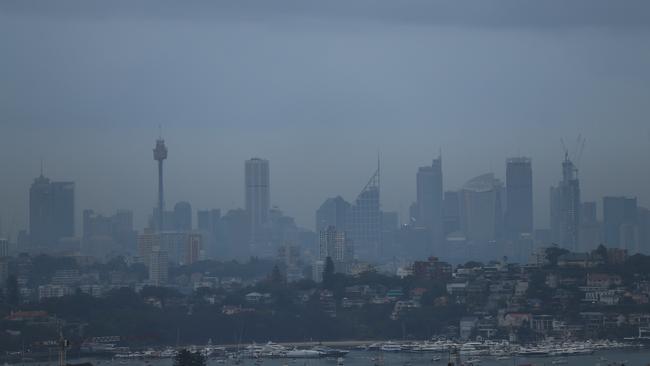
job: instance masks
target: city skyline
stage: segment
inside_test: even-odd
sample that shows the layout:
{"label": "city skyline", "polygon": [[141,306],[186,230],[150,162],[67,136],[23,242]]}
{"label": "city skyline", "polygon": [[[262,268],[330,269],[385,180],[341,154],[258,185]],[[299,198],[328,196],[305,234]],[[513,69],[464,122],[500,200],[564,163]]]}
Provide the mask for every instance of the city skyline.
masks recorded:
{"label": "city skyline", "polygon": [[312,211],[325,198],[340,194],[350,202],[366,180],[377,151],[381,152],[384,170],[382,206],[405,217],[415,197],[412,178],[414,167],[428,165],[441,148],[445,157],[445,187],[458,187],[473,176],[492,171],[504,181],[506,157],[531,156],[535,166],[535,226],[548,226],[548,187],[558,181],[556,161],[562,159],[561,138],[574,150],[572,139],[581,134],[588,139],[580,165],[583,197],[594,202],[607,195],[638,196],[640,206],[650,206],[649,83],[648,2],[633,0],[617,7],[604,0],[580,0],[559,6],[545,2],[487,1],[480,12],[464,0],[442,5],[419,0],[400,8],[385,0],[355,4],[339,0],[297,6],[290,1],[274,6],[229,7],[222,3],[185,5],[144,0],[138,4],[122,0],[108,4],[63,0],[47,8],[12,0],[0,4],[0,40],[8,52],[0,61],[2,72],[0,156],[0,216],[2,231],[13,235],[27,224],[26,189],[45,160],[45,173],[53,180],[75,180],[79,208],[92,208],[100,214],[131,207],[137,228],[145,226],[156,196],[150,193],[155,166],[150,165],[152,136],[157,136],[160,124],[172,154],[165,162],[165,196],[168,202],[189,201],[197,209],[242,207],[241,162],[255,155],[274,161],[272,205],[278,205],[305,227],[313,227]]}
{"label": "city skyline", "polygon": [[[190,221],[196,220],[196,216],[203,206],[207,209],[216,208],[226,211],[229,209],[246,208],[246,199],[242,200],[241,204],[229,207],[217,206],[210,206],[202,202],[187,202],[181,198],[178,201],[174,200],[170,201],[168,207],[173,207],[179,204],[185,205],[190,204],[191,216]],[[620,196],[632,197],[639,202],[639,206],[643,206],[641,196],[633,194],[623,194],[618,191],[598,197],[589,197],[589,199],[581,198],[582,202],[594,201],[598,202],[597,207],[597,216],[599,220],[603,220],[604,207],[601,201],[603,197]],[[138,211],[132,207],[124,207],[120,206],[114,209],[106,211],[100,210],[94,207],[89,207],[81,206],[77,202],[78,198],[75,196],[75,213],[74,222],[82,222],[77,218],[82,217],[83,211],[87,209],[97,211],[98,214],[110,214],[117,211],[123,210]],[[518,157],[506,157],[503,164],[503,176],[496,175],[502,182],[506,183],[507,173],[507,168],[512,160],[527,159],[532,166],[531,170],[533,182],[536,181],[534,163],[534,159],[527,157]],[[403,207],[409,207],[405,201],[400,205],[400,209],[395,210],[385,207],[382,193],[382,199],[380,203],[382,211],[395,211],[399,213],[401,223],[408,223],[409,218],[408,209],[404,210]],[[538,202],[534,200],[533,208],[535,211],[533,229],[551,229],[551,221],[549,220],[547,225],[539,225],[539,221],[544,222],[544,219],[537,218],[539,210],[538,205],[544,206],[543,202]],[[134,226],[138,229],[146,228],[151,225],[151,221],[153,217],[151,211],[151,207],[142,217],[135,217],[134,221],[142,224]],[[312,230],[318,229],[313,226],[315,216],[314,212],[318,209],[318,204],[312,211],[311,217],[297,217],[302,227]],[[457,186],[450,186],[445,183],[443,178],[443,192],[455,191],[459,191],[463,189],[463,185]],[[155,201],[152,205],[154,215],[158,208],[160,196],[157,188]],[[80,237],[81,233],[81,225],[75,225],[75,234]],[[277,207],[284,208],[284,205],[273,202],[269,206],[269,208]],[[269,160],[257,158],[247,159],[246,162],[258,160],[268,163]],[[177,213],[173,211],[167,211],[167,219],[171,220],[172,216]],[[413,189],[414,198],[413,202],[417,202],[417,189]],[[246,196],[247,189],[244,178],[244,184],[243,195]],[[541,214],[548,217],[551,207],[550,205],[547,212]],[[434,163],[438,162],[438,166],[442,165],[439,161],[440,158],[433,159]],[[353,197],[343,197],[350,202],[354,201]],[[3,220],[4,225],[3,229],[7,232],[6,225],[7,220]],[[342,196],[344,194],[334,194],[331,198]],[[547,194],[552,185],[545,188]],[[416,186],[417,179],[413,179],[413,185]],[[505,226],[504,229],[508,230],[508,224],[504,222]],[[535,189],[540,190],[537,184],[534,183]],[[166,226],[170,227],[171,223],[164,222]],[[78,185],[73,181],[71,181],[77,189]],[[578,178],[582,172],[576,172]],[[543,197],[544,200],[548,201],[549,197]],[[322,200],[324,200],[328,197],[323,197]],[[28,229],[26,226],[21,229]],[[581,191],[583,183],[581,181]],[[419,176],[422,168],[420,168]],[[443,176],[445,176],[443,168]],[[193,208],[195,204],[197,208]],[[503,220],[507,220],[505,216]],[[311,221],[311,225],[307,224]],[[286,212],[292,214],[292,212]]]}

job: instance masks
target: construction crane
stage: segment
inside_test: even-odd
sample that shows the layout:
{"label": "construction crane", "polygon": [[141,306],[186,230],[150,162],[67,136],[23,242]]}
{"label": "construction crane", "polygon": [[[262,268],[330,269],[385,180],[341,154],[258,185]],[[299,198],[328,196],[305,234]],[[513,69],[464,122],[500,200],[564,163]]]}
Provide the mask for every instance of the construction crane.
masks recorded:
{"label": "construction crane", "polygon": [[586,140],[580,133],[576,140],[573,154],[570,154],[568,149],[563,139],[561,139],[561,143],[564,154],[566,160],[571,160],[573,163],[576,170],[579,170],[580,164],[581,159],[584,151]]}

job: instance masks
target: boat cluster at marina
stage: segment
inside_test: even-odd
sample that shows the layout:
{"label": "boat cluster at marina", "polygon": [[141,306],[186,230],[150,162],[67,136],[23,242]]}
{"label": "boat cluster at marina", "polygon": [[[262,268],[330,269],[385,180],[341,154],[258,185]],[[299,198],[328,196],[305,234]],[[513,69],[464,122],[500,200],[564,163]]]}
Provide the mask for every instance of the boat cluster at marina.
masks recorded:
{"label": "boat cluster at marina", "polygon": [[[187,348],[190,352],[197,352],[207,358],[229,359],[254,358],[256,359],[269,358],[337,358],[343,357],[350,351],[322,346],[318,346],[309,348],[300,348],[293,346],[287,346],[271,342],[264,344],[254,344],[247,346],[242,349],[227,349],[226,347],[208,346],[191,346]],[[176,349],[170,347],[162,349],[150,349],[139,351],[125,351],[116,349],[115,358],[124,359],[147,359],[170,358],[174,357],[177,353]]]}
{"label": "boat cluster at marina", "polygon": [[493,356],[497,358],[514,357],[546,357],[584,355],[592,354],[596,351],[638,347],[637,344],[606,340],[592,341],[548,341],[533,345],[525,345],[513,344],[507,341],[460,342],[444,340],[436,341],[414,342],[392,342],[374,343],[367,346],[361,346],[357,348],[372,351],[389,352],[430,353],[446,353],[451,351],[456,352],[465,357],[482,356]]}
{"label": "boat cluster at marina", "polygon": [[[640,347],[636,344],[605,340],[591,341],[547,341],[532,345],[524,345],[514,344],[507,341],[460,342],[449,340],[437,340],[417,342],[389,342],[364,343],[353,348],[360,350],[377,353],[443,354],[455,353],[466,359],[479,359],[483,357],[490,357],[503,360],[515,357],[560,357],[588,355],[601,351]],[[326,358],[341,359],[349,353],[348,349],[331,348],[321,345],[302,347],[269,342],[262,344],[252,344],[244,347],[230,348],[209,345],[205,346],[191,346],[186,348],[192,352],[197,352],[208,358],[215,358],[221,360],[228,360],[278,358],[298,359],[303,358]],[[169,348],[132,351],[126,349],[114,348],[113,357],[119,359],[146,359],[171,358],[175,356],[178,351],[174,348]]]}

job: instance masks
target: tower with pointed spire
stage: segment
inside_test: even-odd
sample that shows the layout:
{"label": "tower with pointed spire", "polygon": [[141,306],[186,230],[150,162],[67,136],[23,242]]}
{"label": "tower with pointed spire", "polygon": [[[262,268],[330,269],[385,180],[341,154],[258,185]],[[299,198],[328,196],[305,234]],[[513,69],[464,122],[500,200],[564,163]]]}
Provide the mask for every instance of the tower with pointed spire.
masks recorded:
{"label": "tower with pointed spire", "polygon": [[376,170],[356,199],[354,204],[351,208],[349,217],[348,230],[354,249],[355,254],[362,260],[377,260],[381,255],[381,221],[380,198],[380,165],[378,160]]}
{"label": "tower with pointed spire", "polygon": [[153,151],[154,160],[158,161],[158,202],[156,216],[157,228],[160,232],[164,227],[164,208],[163,173],[163,162],[167,157],[168,151],[165,145],[165,143],[161,136],[156,141],[156,145]]}

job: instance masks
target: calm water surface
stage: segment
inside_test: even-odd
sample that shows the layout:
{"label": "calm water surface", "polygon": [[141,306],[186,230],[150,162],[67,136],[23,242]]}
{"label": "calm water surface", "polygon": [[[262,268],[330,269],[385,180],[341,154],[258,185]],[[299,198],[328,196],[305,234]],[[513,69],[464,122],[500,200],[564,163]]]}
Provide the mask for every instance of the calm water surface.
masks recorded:
{"label": "calm water surface", "polygon": [[[497,360],[493,357],[480,357],[480,364],[474,365],[499,366],[515,366],[525,364],[554,366],[553,361],[560,359],[566,360],[568,362],[560,365],[594,365],[605,366],[622,364],[636,366],[650,366],[650,349],[634,350],[629,350],[603,351],[586,356],[556,357],[530,358],[516,357],[506,360]],[[448,354],[385,353],[362,351],[351,351],[344,359],[344,366],[374,366],[377,358],[383,356],[383,361],[378,364],[385,366],[447,366]],[[259,361],[244,359],[239,366],[337,366],[336,359],[266,359]],[[115,360],[95,358],[82,358],[68,361],[72,363],[90,362],[96,366],[172,366],[174,362],[170,359],[144,360]],[[210,359],[207,366],[236,366],[232,360],[219,361],[215,359]],[[56,366],[56,362],[27,363],[26,366]],[[477,360],[477,357],[464,358],[463,362],[469,359]],[[433,360],[440,356],[440,361]]]}

